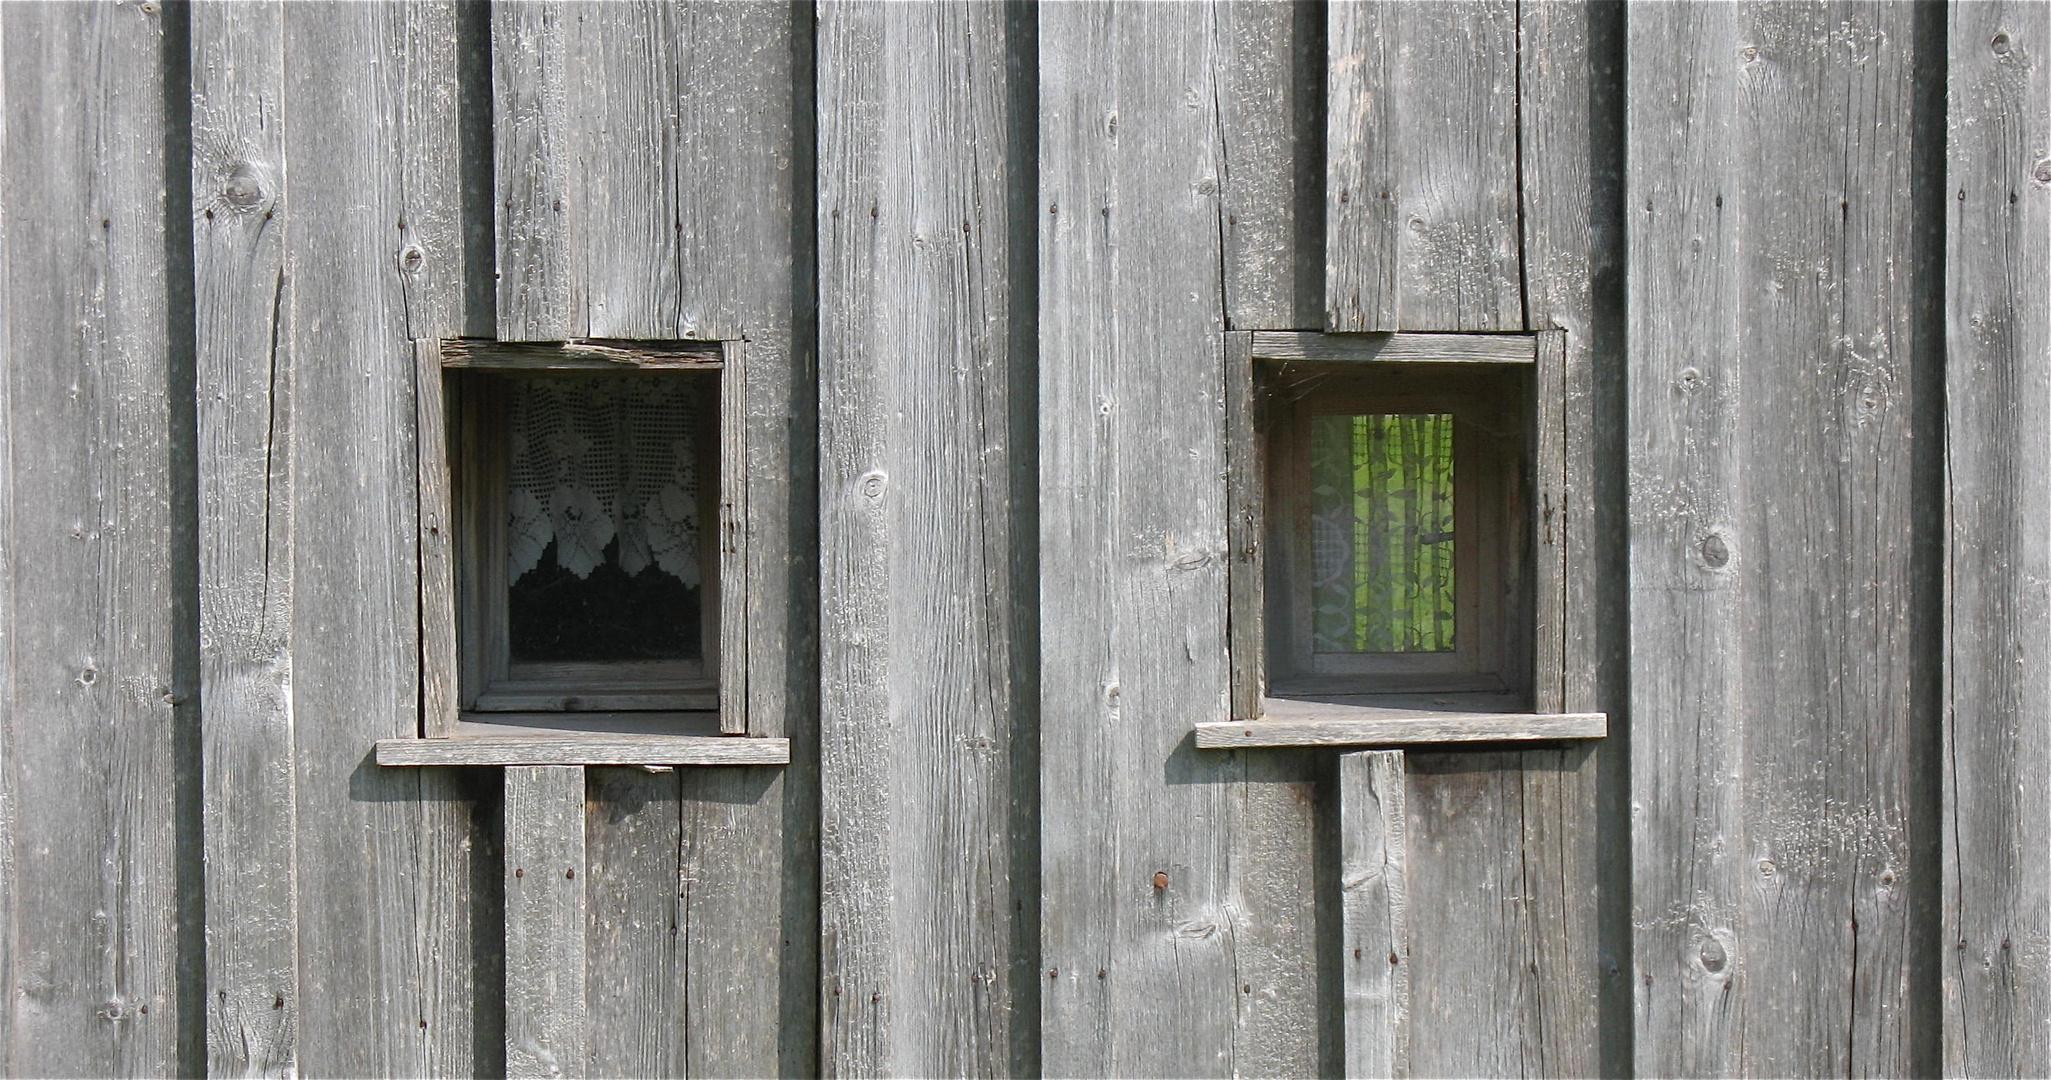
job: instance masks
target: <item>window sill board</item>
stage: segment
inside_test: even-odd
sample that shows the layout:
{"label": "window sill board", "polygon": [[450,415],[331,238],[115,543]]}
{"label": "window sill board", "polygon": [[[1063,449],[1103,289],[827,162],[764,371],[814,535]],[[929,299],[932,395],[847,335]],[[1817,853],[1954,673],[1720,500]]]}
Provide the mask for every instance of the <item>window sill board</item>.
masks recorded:
{"label": "window sill board", "polygon": [[1540,741],[1601,738],[1607,735],[1607,716],[1603,713],[1558,714],[1411,710],[1269,699],[1270,715],[1263,719],[1196,724],[1196,746],[1205,749],[1307,746],[1402,746],[1423,744]]}
{"label": "window sill board", "polygon": [[615,765],[638,766],[721,765],[786,765],[790,760],[789,740],[782,738],[755,738],[740,736],[685,736],[679,735],[578,733],[566,735],[542,734],[459,735],[445,738],[406,738],[379,740],[375,746],[377,764],[385,766],[532,765]]}

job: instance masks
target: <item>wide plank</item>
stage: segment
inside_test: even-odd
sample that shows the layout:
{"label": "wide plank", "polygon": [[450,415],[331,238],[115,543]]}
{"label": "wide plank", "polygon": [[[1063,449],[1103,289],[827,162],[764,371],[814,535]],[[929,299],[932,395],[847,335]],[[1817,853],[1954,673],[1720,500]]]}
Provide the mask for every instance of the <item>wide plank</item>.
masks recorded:
{"label": "wide plank", "polygon": [[1326,328],[1337,331],[1500,331],[1525,329],[1519,221],[1517,98],[1517,4],[1512,0],[1476,0],[1460,3],[1392,2],[1329,5],[1326,219]]}
{"label": "wide plank", "polygon": [[1942,124],[1918,92],[1920,58],[1937,42],[1911,5],[1653,4],[1630,11],[1628,94],[1631,776],[1636,1073],[1640,1075],[1864,1075],[1936,1073],[1935,924],[1919,916],[1937,896],[1937,844],[1923,823],[1933,821],[1940,724],[1927,691],[1939,660],[1926,552],[1941,549],[1941,516],[1916,494],[1936,475],[1943,434],[1926,423],[1944,392],[1928,337],[1930,177],[1917,172]]}
{"label": "wide plank", "polygon": [[194,786],[198,784],[192,586],[190,362],[185,258],[167,246],[185,243],[182,191],[167,200],[165,117],[182,113],[182,13],[99,4],[0,7],[0,356],[0,816],[0,976],[9,993],[0,1008],[0,1051],[16,1075],[168,1075],[201,1071],[199,982],[196,890],[201,869]]}
{"label": "wide plank", "polygon": [[1031,253],[1033,177],[1017,150],[1032,118],[1014,116],[1014,16],[1003,4],[829,5],[818,9],[820,424],[822,906],[823,1070],[844,1075],[993,1075],[1034,1070],[1015,1056],[1032,1031],[1014,1007],[1017,983],[1036,984],[1015,962],[1013,791],[1022,696],[1014,686],[1031,612],[1012,558],[1021,507],[1013,499],[1015,407],[1030,418],[1031,341],[1012,326],[1031,322],[1030,291],[1013,292],[1018,246]]}

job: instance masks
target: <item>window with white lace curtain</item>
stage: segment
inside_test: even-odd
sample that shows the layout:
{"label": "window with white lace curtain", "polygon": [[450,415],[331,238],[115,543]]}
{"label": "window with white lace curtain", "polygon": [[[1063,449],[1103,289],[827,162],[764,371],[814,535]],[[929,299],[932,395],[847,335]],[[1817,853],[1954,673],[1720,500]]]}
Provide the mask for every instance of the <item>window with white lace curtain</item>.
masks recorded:
{"label": "window with white lace curtain", "polygon": [[625,732],[745,732],[722,705],[722,607],[736,587],[739,531],[726,522],[735,501],[722,476],[721,457],[739,458],[736,434],[722,424],[721,403],[738,382],[737,350],[716,342],[515,344],[446,342],[421,364],[423,704],[430,736],[472,727]]}

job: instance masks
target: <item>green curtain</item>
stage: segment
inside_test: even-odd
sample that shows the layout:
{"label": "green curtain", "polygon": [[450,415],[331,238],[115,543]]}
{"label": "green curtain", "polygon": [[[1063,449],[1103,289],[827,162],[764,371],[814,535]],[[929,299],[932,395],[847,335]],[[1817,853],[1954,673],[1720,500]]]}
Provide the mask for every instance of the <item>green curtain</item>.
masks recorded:
{"label": "green curtain", "polygon": [[1449,414],[1315,415],[1312,420],[1311,468],[1314,551],[1313,619],[1314,649],[1319,652],[1446,652],[1455,648],[1453,417]]}

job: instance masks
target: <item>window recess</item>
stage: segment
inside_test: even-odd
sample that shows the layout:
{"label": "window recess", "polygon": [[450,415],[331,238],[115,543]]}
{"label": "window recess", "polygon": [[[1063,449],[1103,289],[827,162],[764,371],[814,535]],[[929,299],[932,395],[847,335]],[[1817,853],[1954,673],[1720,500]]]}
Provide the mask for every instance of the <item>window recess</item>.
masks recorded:
{"label": "window recess", "polygon": [[377,758],[383,764],[744,764],[788,761],[787,740],[727,738],[748,733],[746,702],[746,430],[738,416],[747,365],[743,341],[511,343],[458,340],[420,344],[417,355],[422,720],[420,738],[380,741]]}
{"label": "window recess", "polygon": [[1198,746],[1407,744],[1595,737],[1606,732],[1605,716],[1557,712],[1564,659],[1564,584],[1576,558],[1555,527],[1586,464],[1571,459],[1563,396],[1563,334],[1228,333],[1227,414],[1230,464],[1232,721],[1198,725]]}

